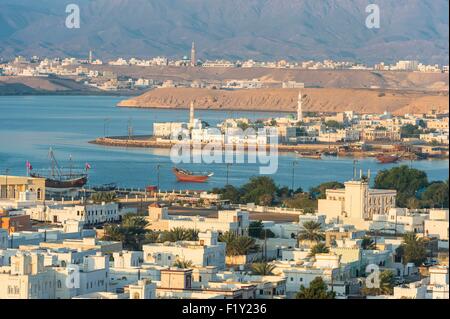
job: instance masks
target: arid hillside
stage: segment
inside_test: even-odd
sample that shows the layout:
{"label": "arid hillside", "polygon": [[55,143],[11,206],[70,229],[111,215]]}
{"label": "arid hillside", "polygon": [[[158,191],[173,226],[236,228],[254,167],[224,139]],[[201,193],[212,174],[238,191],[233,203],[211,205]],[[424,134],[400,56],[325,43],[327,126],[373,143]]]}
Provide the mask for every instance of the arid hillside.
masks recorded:
{"label": "arid hillside", "polygon": [[[122,107],[165,108],[187,108],[190,102],[194,101],[197,109],[230,110],[270,111],[291,112],[295,111],[297,106],[298,90],[292,89],[275,89],[241,90],[236,91],[186,88],[163,88],[149,91],[141,96],[122,101],[117,105]],[[398,114],[426,112],[432,109],[443,111],[449,109],[448,92],[438,92],[432,93],[426,92],[358,89],[319,89],[310,88],[302,90],[305,111],[337,112],[351,110],[361,113],[380,113],[387,111]]]}

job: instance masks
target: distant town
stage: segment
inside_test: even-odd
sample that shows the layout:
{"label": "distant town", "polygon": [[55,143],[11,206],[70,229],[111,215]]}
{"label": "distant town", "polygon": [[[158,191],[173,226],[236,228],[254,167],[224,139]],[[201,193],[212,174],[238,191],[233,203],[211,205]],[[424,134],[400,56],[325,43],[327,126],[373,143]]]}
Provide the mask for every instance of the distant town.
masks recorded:
{"label": "distant town", "polygon": [[110,70],[98,70],[104,66],[125,67],[129,66],[138,67],[163,67],[167,66],[178,67],[207,68],[240,68],[244,69],[261,68],[303,70],[343,70],[388,71],[434,73],[449,73],[449,65],[427,65],[415,60],[403,60],[392,64],[381,62],[372,66],[350,61],[335,61],[331,60],[317,61],[306,61],[294,62],[285,60],[275,61],[256,61],[252,60],[240,61],[229,61],[225,60],[203,61],[197,58],[194,42],[190,56],[184,56],[180,59],[170,59],[166,57],[155,57],[147,59],[137,58],[128,59],[120,57],[114,60],[104,61],[95,57],[95,52],[89,51],[86,57],[81,59],[72,57],[50,58],[33,56],[28,58],[19,56],[10,61],[0,61],[0,76],[37,77],[44,77],[55,76],[72,79],[82,84],[107,92],[130,90],[139,90],[153,88],[187,87],[198,88],[242,89],[275,88],[300,88],[305,84],[294,81],[265,81],[260,79],[228,80],[220,82],[203,80],[185,81],[164,80],[140,77],[136,78],[117,74]]}

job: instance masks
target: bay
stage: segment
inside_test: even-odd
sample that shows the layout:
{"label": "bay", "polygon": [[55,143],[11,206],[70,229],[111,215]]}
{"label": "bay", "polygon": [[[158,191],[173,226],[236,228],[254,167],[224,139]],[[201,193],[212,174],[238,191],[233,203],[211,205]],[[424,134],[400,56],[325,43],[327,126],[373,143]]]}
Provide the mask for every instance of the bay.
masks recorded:
{"label": "bay", "polygon": [[[88,162],[92,167],[89,176],[89,185],[98,185],[114,182],[121,187],[141,188],[157,184],[157,165],[161,165],[160,170],[160,187],[165,190],[182,189],[205,190],[226,185],[227,168],[225,164],[189,164],[182,167],[196,171],[213,171],[214,175],[207,184],[182,184],[177,182],[171,170],[174,165],[170,159],[168,149],[115,148],[89,144],[89,141],[101,136],[123,136],[128,134],[128,127],[132,127],[134,134],[151,135],[153,122],[176,121],[187,121],[189,115],[187,110],[145,109],[119,108],[115,106],[122,98],[109,96],[1,96],[0,101],[0,174],[4,174],[7,168],[11,175],[24,175],[26,171],[25,164],[27,160],[31,162],[34,168],[49,168],[48,149],[52,147],[61,166],[68,165],[70,155],[77,165],[82,167]],[[347,181],[353,176],[353,158],[325,158],[321,161],[297,158],[295,154],[286,153],[279,156],[279,167],[276,175],[271,175],[279,185],[291,187],[293,175],[295,188],[300,187],[306,189],[327,181]],[[372,158],[358,160],[357,169],[371,170],[373,177],[380,169],[387,169],[395,165],[405,164],[424,171],[428,174],[429,180],[447,180],[449,175],[449,160],[431,160],[382,165]],[[283,115],[279,113],[211,111],[199,111],[195,116],[214,126],[226,118],[247,117],[253,119],[259,119]],[[229,183],[236,186],[244,184],[251,177],[259,174],[259,167],[253,164],[233,164],[229,169]],[[293,163],[296,159],[298,163],[293,172]]]}

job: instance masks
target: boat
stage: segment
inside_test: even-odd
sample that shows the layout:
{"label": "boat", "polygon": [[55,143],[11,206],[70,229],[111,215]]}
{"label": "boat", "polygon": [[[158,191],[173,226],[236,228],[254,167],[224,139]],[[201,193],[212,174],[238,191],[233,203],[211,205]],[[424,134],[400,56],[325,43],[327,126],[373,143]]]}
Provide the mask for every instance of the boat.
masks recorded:
{"label": "boat", "polygon": [[30,164],[28,167],[29,171],[29,176],[37,178],[45,178],[45,182],[46,190],[50,192],[57,192],[59,193],[82,188],[86,184],[88,180],[88,176],[87,172],[91,165],[87,164],[84,170],[73,168],[71,164],[70,168],[61,168],[58,163],[52,149],[50,149],[49,153],[49,157],[51,161],[51,170],[33,170]]}
{"label": "boat", "polygon": [[396,155],[379,155],[376,157],[379,163],[384,164],[389,164],[398,162],[400,159],[400,157]]}
{"label": "boat", "polygon": [[200,183],[205,183],[210,177],[214,175],[214,174],[209,172],[201,173],[192,172],[187,170],[175,167],[172,170],[176,177],[179,182]]}
{"label": "boat", "polygon": [[107,183],[109,184],[105,184],[97,186],[92,187],[93,190],[99,192],[104,192],[113,191],[117,190],[117,184],[115,183]]}
{"label": "boat", "polygon": [[296,153],[299,157],[303,158],[314,159],[322,159],[322,153],[318,152],[300,152],[296,151]]}

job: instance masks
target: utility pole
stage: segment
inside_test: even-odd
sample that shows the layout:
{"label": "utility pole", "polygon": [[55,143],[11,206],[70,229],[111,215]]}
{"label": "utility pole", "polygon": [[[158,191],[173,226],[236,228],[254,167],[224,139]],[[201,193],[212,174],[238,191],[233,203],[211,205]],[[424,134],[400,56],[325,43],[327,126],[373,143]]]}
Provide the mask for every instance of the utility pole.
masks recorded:
{"label": "utility pole", "polygon": [[227,163],[226,166],[227,166],[226,173],[226,186],[229,185],[229,169],[231,165],[231,163]]}
{"label": "utility pole", "polygon": [[294,186],[295,180],[295,166],[297,165],[297,161],[295,159],[292,163],[292,183],[291,188],[293,193],[295,192],[295,188],[294,190],[295,184]]}
{"label": "utility pole", "polygon": [[160,169],[161,165],[159,164],[156,166],[157,170],[157,188],[159,194],[160,191]]}
{"label": "utility pole", "polygon": [[6,169],[5,172],[5,178],[6,194],[6,199],[8,199],[8,179],[9,169]]}

